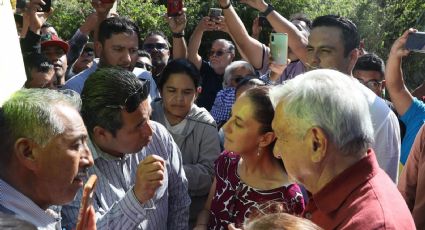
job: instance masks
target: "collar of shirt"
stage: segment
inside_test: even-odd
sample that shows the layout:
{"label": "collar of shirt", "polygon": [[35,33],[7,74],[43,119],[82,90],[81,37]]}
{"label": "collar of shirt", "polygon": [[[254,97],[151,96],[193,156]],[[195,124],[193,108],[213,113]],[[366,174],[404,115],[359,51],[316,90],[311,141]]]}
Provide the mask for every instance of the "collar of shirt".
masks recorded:
{"label": "collar of shirt", "polygon": [[0,179],[0,193],[1,195],[0,200],[0,204],[16,214],[17,217],[26,220],[40,228],[54,229],[57,228],[58,224],[60,225],[61,218],[59,214],[52,210],[51,209],[43,210],[30,199],[21,193],[4,181]]}
{"label": "collar of shirt", "polygon": [[115,161],[119,160],[121,161],[126,159],[130,156],[128,154],[124,154],[123,157],[117,157],[103,151],[99,148],[91,138],[89,138],[88,142],[88,146],[92,154],[92,156],[94,161],[99,158],[102,158],[108,161]]}
{"label": "collar of shirt", "polygon": [[341,205],[355,188],[369,180],[378,173],[379,168],[374,151],[371,149],[369,149],[366,156],[352,166],[347,169],[337,176],[317,193],[313,195],[312,200],[317,208],[323,212],[330,213],[338,209]]}

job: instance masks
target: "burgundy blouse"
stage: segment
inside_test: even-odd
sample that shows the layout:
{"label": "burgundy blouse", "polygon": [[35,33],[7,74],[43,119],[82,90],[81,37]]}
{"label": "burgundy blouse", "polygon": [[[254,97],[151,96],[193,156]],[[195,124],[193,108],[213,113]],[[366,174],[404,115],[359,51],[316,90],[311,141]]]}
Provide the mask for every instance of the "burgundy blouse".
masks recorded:
{"label": "burgundy blouse", "polygon": [[297,184],[293,184],[269,190],[260,190],[253,188],[241,181],[237,172],[237,168],[240,156],[230,152],[224,151],[216,161],[215,166],[216,190],[211,204],[209,221],[208,225],[208,229],[227,229],[228,224],[234,223],[236,227],[242,227],[243,223],[253,214],[270,213],[270,206],[280,205],[288,213],[296,215],[300,215],[304,209],[304,200],[300,188]]}

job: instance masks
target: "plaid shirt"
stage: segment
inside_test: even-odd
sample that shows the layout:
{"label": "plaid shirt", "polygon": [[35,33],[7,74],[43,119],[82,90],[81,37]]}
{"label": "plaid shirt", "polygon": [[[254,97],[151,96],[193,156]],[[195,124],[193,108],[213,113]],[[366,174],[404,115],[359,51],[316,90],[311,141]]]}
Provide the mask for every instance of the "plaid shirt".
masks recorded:
{"label": "plaid shirt", "polygon": [[236,91],[234,87],[230,87],[222,90],[217,93],[213,106],[210,113],[218,125],[219,124],[226,122],[229,118],[231,109],[235,101],[235,95]]}

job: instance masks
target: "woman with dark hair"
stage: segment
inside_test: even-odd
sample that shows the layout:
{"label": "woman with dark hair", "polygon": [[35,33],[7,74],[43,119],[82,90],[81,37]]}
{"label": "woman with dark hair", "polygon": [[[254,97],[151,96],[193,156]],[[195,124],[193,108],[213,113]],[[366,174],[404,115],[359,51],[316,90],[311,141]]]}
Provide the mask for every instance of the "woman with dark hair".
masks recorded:
{"label": "woman with dark hair", "polygon": [[215,178],[205,208],[200,214],[197,221],[196,229],[227,229],[228,224],[234,223],[236,227],[241,227],[244,222],[251,214],[260,212],[267,208],[268,204],[276,203],[281,204],[285,211],[291,214],[301,214],[304,209],[304,200],[299,186],[290,182],[281,161],[275,158],[272,151],[275,141],[275,136],[271,126],[274,115],[274,110],[268,94],[269,87],[260,86],[248,90],[237,99],[232,109],[232,116],[223,126],[225,137],[224,146],[225,150],[215,162]]}
{"label": "woman with dark hair", "polygon": [[213,168],[214,162],[220,154],[220,148],[216,123],[208,111],[203,108],[199,108],[194,102],[198,95],[200,83],[200,76],[198,71],[194,65],[185,59],[177,59],[168,63],[164,69],[158,83],[159,90],[162,98],[159,98],[152,102],[152,120],[156,121],[164,125],[171,134],[179,147],[182,155],[184,169],[189,185],[189,194],[192,201],[190,209],[190,228],[195,223],[197,215],[203,208],[213,180],[214,169]]}

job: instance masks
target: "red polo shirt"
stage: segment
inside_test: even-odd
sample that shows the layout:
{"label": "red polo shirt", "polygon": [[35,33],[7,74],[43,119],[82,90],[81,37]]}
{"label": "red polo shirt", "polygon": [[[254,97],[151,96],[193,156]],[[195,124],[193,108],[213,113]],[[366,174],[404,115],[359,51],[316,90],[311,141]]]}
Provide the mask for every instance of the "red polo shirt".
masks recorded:
{"label": "red polo shirt", "polygon": [[347,169],[337,176],[317,193],[311,197],[303,215],[306,218],[310,219],[319,226],[325,229],[386,229],[409,230],[416,228],[409,210],[404,200],[395,185],[383,170],[379,168],[375,155],[372,149],[368,149],[368,155]]}

